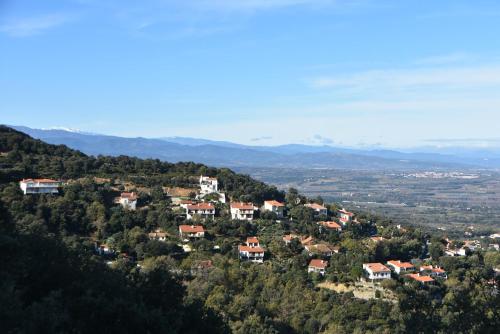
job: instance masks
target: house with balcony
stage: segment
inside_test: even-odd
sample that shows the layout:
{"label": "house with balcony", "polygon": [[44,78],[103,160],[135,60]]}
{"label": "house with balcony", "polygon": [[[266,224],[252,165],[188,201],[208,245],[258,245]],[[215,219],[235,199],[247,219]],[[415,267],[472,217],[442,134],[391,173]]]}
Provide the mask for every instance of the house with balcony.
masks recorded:
{"label": "house with balcony", "polygon": [[213,219],[215,216],[215,206],[211,203],[199,203],[195,204],[187,204],[185,205],[186,215],[186,219],[190,220],[194,218],[194,217],[198,217],[202,219]]}
{"label": "house with balcony", "polygon": [[180,237],[182,240],[191,239],[200,239],[205,237],[205,231],[203,226],[199,225],[180,225],[179,228],[179,233]]}
{"label": "house with balcony", "polygon": [[252,203],[234,202],[230,204],[230,210],[231,216],[233,220],[243,220],[252,221],[254,216],[254,211],[255,213],[256,209]]}
{"label": "house with balcony", "polygon": [[438,266],[426,265],[420,267],[420,273],[425,276],[430,276],[434,278],[448,279],[447,278],[447,272],[442,268]]}
{"label": "house with balcony", "polygon": [[24,194],[24,195],[31,194],[58,194],[59,188],[62,183],[59,181],[43,178],[41,179],[24,179],[19,182],[20,187]]}
{"label": "house with balcony", "polygon": [[282,203],[274,200],[264,201],[264,210],[266,211],[274,212],[279,219],[284,218],[284,211],[285,205]]}
{"label": "house with balcony", "polygon": [[134,192],[122,192],[120,195],[118,202],[122,205],[122,207],[129,210],[136,210],[137,201],[138,197],[136,193]]}
{"label": "house with balcony", "polygon": [[363,268],[367,274],[368,279],[373,280],[378,280],[391,279],[391,270],[387,267],[381,263],[363,263]]}
{"label": "house with balcony", "polygon": [[395,273],[399,275],[403,273],[411,272],[416,270],[415,266],[409,262],[402,262],[398,260],[391,260],[387,262],[387,265],[393,269]]}
{"label": "house with balcony", "polygon": [[327,208],[322,205],[315,203],[310,203],[303,205],[313,210],[314,212],[315,217],[318,217],[323,215],[326,216],[328,215],[328,211]]}
{"label": "house with balcony", "polygon": [[323,276],[325,275],[327,266],[328,266],[328,261],[319,259],[312,259],[309,264],[308,267],[308,273],[316,273]]}
{"label": "house with balcony", "polygon": [[257,238],[255,237],[249,237],[244,245],[240,245],[238,248],[239,256],[240,260],[253,262],[258,263],[263,263],[265,254],[265,250],[261,247]]}

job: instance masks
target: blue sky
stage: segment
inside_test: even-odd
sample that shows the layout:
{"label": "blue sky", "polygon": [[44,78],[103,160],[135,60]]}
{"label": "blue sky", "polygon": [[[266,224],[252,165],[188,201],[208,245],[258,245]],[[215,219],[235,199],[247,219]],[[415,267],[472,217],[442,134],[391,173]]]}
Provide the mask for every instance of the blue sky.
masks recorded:
{"label": "blue sky", "polygon": [[406,147],[427,144],[432,140],[441,145],[460,141],[483,145],[498,144],[500,117],[500,1],[354,0],[173,0],[131,1],[127,0],[3,1],[0,6],[0,123],[45,128],[60,126],[107,134],[150,137],[190,136],[252,144],[311,143],[361,147],[366,146]]}

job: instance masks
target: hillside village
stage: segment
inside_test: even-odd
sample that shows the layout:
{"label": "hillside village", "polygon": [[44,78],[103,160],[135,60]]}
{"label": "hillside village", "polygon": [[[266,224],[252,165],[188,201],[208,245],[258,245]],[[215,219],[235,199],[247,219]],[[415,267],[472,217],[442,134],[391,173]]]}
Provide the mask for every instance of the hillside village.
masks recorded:
{"label": "hillside village", "polygon": [[[234,332],[249,333],[258,326],[258,332],[319,332],[386,331],[391,328],[404,333],[415,323],[428,329],[438,326],[446,331],[465,313],[491,312],[481,325],[490,328],[498,323],[498,315],[500,259],[498,234],[484,239],[451,240],[445,235],[433,235],[412,226],[405,226],[361,212],[353,212],[334,203],[326,203],[320,198],[307,198],[291,188],[286,192],[231,172],[188,163],[174,165],[125,157],[87,157],[64,148],[47,145],[4,129],[0,144],[2,166],[0,198],[20,235],[35,234],[60,238],[62,242],[115,272],[141,276],[162,267],[186,290],[183,304],[202,303],[200,312],[212,312]],[[439,316],[429,320],[429,312],[444,312],[445,307],[456,314],[449,323]],[[466,295],[470,304],[465,308],[457,299]],[[479,294],[488,301],[483,304],[474,298]],[[405,314],[407,319],[392,318],[396,314]]]}
{"label": "hillside village", "polygon": [[[226,203],[226,197],[224,192],[219,191],[217,178],[200,175],[197,188],[184,189],[190,193],[191,197],[174,196],[166,192],[165,197],[174,216],[174,220],[180,223],[177,234],[170,229],[156,228],[152,231],[145,231],[150,240],[163,242],[172,241],[186,253],[195,252],[200,240],[212,240],[212,253],[220,251],[219,240],[225,236],[220,235],[216,239],[212,226],[218,219],[228,217],[234,221],[260,222],[261,218],[275,224],[281,224],[285,221],[293,224],[294,216],[288,209],[291,203],[269,199],[260,204],[237,202]],[[317,226],[317,231],[311,235],[301,235],[291,229],[288,234],[282,235],[282,242],[289,248],[294,241],[296,246],[303,247],[304,252],[310,258],[306,271],[323,276],[330,272],[328,260],[335,254],[347,251],[340,241],[343,230],[356,229],[358,234],[366,236],[362,240],[366,243],[375,245],[392,239],[377,235],[378,230],[383,231],[383,227],[366,220],[359,221],[354,213],[343,208],[332,211],[322,203],[295,203],[294,209],[302,215],[310,215],[310,226]],[[375,282],[396,278],[418,282],[424,285],[447,279],[447,271],[434,263],[427,247],[431,245],[430,238],[422,238],[421,250],[415,249],[415,254],[420,256],[403,262],[399,259],[391,259],[384,262],[362,263],[363,274],[355,278]],[[247,235],[245,241],[237,246],[239,260],[260,263],[273,258],[260,243],[258,232],[251,236]],[[22,179],[18,185],[25,195],[48,194],[57,195],[64,182],[50,179]],[[117,246],[116,240],[110,238],[106,240],[96,240],[96,253],[107,257],[109,265],[113,265],[118,259],[123,258],[141,265],[136,254],[129,254]],[[475,251],[484,250],[479,240],[466,240],[459,242],[445,239],[443,251],[445,256],[466,256]],[[140,210],[148,208],[136,205],[140,198],[136,191],[121,193],[114,201],[126,210]],[[498,251],[498,243],[490,243],[487,248]],[[411,233],[407,229],[397,226],[402,235]],[[202,263],[212,263],[209,258]],[[270,240],[267,234],[264,239]]]}

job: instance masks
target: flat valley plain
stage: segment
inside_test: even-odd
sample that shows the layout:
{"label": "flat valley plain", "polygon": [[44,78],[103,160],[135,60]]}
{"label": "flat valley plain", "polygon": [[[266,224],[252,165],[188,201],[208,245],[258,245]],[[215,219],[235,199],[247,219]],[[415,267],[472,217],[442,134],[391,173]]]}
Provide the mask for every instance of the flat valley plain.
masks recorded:
{"label": "flat valley plain", "polygon": [[473,226],[476,232],[500,232],[500,172],[488,170],[422,170],[388,171],[328,169],[245,168],[235,168],[239,172],[246,173],[259,180],[273,184],[284,190],[293,187],[310,197],[321,196],[325,201],[342,203],[348,209],[359,210],[388,217],[396,222],[408,223],[457,232]]}

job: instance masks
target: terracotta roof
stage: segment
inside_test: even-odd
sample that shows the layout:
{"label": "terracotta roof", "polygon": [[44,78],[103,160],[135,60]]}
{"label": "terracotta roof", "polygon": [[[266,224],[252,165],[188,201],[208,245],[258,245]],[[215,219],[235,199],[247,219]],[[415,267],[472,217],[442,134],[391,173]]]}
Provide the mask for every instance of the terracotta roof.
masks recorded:
{"label": "terracotta roof", "polygon": [[318,259],[312,259],[309,264],[309,267],[319,268],[321,269],[325,269],[328,265],[328,261],[326,261]]}
{"label": "terracotta roof", "polygon": [[414,265],[408,262],[402,262],[398,260],[391,260],[387,262],[387,263],[392,265],[396,267],[402,268],[406,268],[406,269],[410,268],[414,268]]}
{"label": "terracotta roof", "polygon": [[284,204],[280,202],[273,200],[268,200],[270,201],[265,201],[264,203],[272,206],[283,207],[284,207]]}
{"label": "terracotta roof", "polygon": [[376,236],[369,238],[373,241],[377,242],[387,240],[383,237],[379,236]]}
{"label": "terracotta roof", "polygon": [[204,232],[204,230],[203,226],[199,225],[180,225],[179,228],[181,232],[185,233],[189,233]]}
{"label": "terracotta roof", "polygon": [[344,209],[337,211],[342,214],[345,214],[349,216],[354,216],[354,213],[347,211]]}
{"label": "terracotta roof", "polygon": [[341,226],[335,222],[333,221],[328,221],[326,222],[320,222],[320,224],[327,228],[332,229],[341,229]]}
{"label": "terracotta roof", "polygon": [[391,270],[381,263],[365,263],[364,265],[369,268],[372,272],[391,272],[389,271]]}
{"label": "terracotta roof", "polygon": [[435,280],[432,277],[428,276],[422,276],[419,274],[409,274],[408,277],[420,282],[426,283],[427,282],[432,282]]}
{"label": "terracotta roof", "polygon": [[230,207],[235,209],[248,210],[254,210],[254,206],[252,203],[234,202],[230,204]]}
{"label": "terracotta roof", "polygon": [[239,251],[243,251],[251,253],[263,253],[264,251],[264,249],[260,247],[252,247],[244,245],[240,245],[239,247]]}
{"label": "terracotta roof", "polygon": [[134,192],[122,192],[120,196],[122,198],[126,198],[130,200],[136,200],[137,198],[137,194]]}
{"label": "terracotta roof", "polygon": [[188,204],[187,207],[188,210],[213,210],[216,208],[210,203],[199,203],[197,204]]}
{"label": "terracotta roof", "polygon": [[327,210],[325,209],[327,208],[322,205],[315,203],[311,203],[309,204],[305,204],[305,206],[315,210]]}
{"label": "terracotta roof", "polygon": [[259,243],[259,241],[257,237],[248,237],[247,236],[246,243]]}

